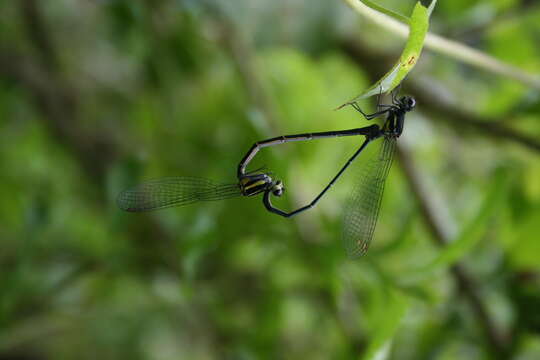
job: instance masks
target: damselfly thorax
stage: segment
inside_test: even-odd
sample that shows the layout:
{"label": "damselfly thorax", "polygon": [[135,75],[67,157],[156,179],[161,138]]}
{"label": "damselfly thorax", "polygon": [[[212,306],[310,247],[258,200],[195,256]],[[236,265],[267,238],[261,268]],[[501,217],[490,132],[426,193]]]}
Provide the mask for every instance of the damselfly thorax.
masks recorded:
{"label": "damselfly thorax", "polygon": [[281,196],[284,190],[281,180],[274,180],[269,174],[265,173],[249,173],[245,174],[239,178],[239,185],[242,195],[247,196],[253,196],[265,192],[271,192],[277,196]]}

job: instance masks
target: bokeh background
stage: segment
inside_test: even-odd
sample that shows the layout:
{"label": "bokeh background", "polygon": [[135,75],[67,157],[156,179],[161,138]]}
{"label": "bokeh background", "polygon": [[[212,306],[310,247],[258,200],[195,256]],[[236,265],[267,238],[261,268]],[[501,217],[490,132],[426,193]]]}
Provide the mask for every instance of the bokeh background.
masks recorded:
{"label": "bokeh background", "polygon": [[[340,241],[343,207],[365,155],[314,209],[289,220],[267,213],[259,198],[227,200],[144,214],[122,213],[114,202],[119,191],[144,180],[165,176],[198,176],[234,183],[237,163],[255,141],[279,135],[350,128],[369,125],[352,109],[333,110],[384,74],[398,58],[405,41],[356,13],[342,1],[286,0],[273,1],[121,0],[0,1],[0,336],[0,359],[539,359],[540,351],[540,89],[427,49],[401,90],[418,98],[417,110],[409,114],[399,150],[389,176],[375,238],[368,255],[350,262]],[[540,73],[540,3],[526,0],[439,1],[432,18],[432,31],[479,50],[530,73]],[[331,139],[261,151],[253,167],[265,166],[284,181],[288,191],[277,203],[288,210],[311,200],[353,152],[361,139]],[[380,0],[381,5],[410,15],[414,0]],[[361,106],[373,110],[374,103],[366,100]]]}

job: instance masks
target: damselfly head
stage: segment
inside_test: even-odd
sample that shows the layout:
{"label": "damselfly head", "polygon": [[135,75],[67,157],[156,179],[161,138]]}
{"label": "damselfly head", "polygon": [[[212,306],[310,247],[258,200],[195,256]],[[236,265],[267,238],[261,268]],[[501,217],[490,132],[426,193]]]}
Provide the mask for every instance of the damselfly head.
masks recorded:
{"label": "damselfly head", "polygon": [[413,97],[409,96],[403,96],[399,101],[401,105],[401,108],[405,111],[410,111],[415,107],[416,103],[415,99]]}
{"label": "damselfly head", "polygon": [[278,180],[274,182],[271,189],[274,196],[282,196],[285,190],[285,189],[281,180]]}

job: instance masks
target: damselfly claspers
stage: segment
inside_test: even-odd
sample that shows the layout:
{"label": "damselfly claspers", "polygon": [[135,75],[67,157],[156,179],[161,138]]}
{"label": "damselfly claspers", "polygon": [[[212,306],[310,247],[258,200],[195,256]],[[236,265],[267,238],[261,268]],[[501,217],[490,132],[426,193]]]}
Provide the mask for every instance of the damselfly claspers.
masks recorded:
{"label": "damselfly claspers", "polygon": [[[415,99],[409,96],[404,96],[398,99],[393,92],[391,105],[378,105],[378,111],[372,114],[367,114],[355,103],[350,104],[369,121],[386,114],[386,119],[382,127],[376,124],[367,127],[344,130],[280,136],[255,143],[240,162],[237,171],[238,182],[234,184],[218,184],[208,179],[192,177],[169,177],[150,181],[128,190],[122,192],[117,199],[118,206],[123,210],[136,212],[153,210],[205,201],[219,200],[239,196],[251,196],[263,193],[263,202],[267,210],[284,217],[291,217],[315,206],[363,150],[371,143],[380,138],[384,139],[378,154],[368,162],[361,175],[358,186],[353,189],[345,210],[343,239],[345,247],[350,257],[356,257],[366,252],[372,239],[378,216],[386,178],[392,162],[396,140],[402,133],[406,113],[412,110],[416,104]],[[310,203],[290,212],[286,212],[274,206],[271,201],[271,195],[280,197],[285,189],[281,181],[273,179],[270,173],[265,173],[260,171],[246,172],[247,166],[254,158],[260,149],[291,142],[357,135],[365,136],[363,143],[317,196]]]}

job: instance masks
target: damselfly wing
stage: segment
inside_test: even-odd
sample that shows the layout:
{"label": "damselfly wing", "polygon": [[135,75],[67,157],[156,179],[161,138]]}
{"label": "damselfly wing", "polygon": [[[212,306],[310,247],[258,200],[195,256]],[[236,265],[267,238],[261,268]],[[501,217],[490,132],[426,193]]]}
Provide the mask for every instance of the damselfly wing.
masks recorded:
{"label": "damselfly wing", "polygon": [[343,243],[349,257],[356,258],[362,255],[367,251],[373,237],[381,205],[385,184],[392,162],[396,144],[396,137],[387,135],[373,141],[373,142],[380,146],[377,152],[365,163],[360,172],[358,183],[352,191],[348,199],[345,207],[343,229]]}
{"label": "damselfly wing", "polygon": [[170,207],[186,205],[201,201],[212,201],[225,199],[235,197],[242,195],[241,189],[238,184],[219,184],[207,179],[195,177],[166,177],[158,179],[151,180],[120,193],[117,199],[117,203],[120,209],[132,212],[138,212],[151,211]]}

